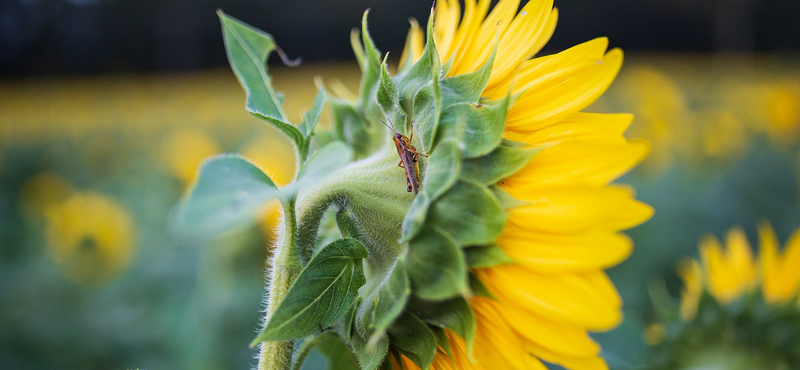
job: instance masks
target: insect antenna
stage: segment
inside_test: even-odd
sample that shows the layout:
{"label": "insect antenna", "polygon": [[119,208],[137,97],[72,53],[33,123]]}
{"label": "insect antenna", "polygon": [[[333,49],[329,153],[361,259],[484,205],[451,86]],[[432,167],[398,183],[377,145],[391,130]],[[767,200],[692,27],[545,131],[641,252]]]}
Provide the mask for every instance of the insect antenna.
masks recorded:
{"label": "insect antenna", "polygon": [[[384,120],[380,120],[382,123],[394,133],[397,134],[397,132],[393,125],[393,124],[390,119],[389,122],[390,124],[387,124]],[[391,126],[389,125],[391,124]]]}

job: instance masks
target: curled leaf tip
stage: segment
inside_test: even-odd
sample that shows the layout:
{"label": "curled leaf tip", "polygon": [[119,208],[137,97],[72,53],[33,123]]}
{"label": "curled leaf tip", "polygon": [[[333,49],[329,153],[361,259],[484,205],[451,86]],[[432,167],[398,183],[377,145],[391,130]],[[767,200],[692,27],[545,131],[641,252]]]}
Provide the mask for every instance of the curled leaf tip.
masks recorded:
{"label": "curled leaf tip", "polygon": [[298,66],[302,63],[302,59],[303,58],[299,57],[293,60],[289,58],[287,54],[277,45],[274,45],[274,49],[277,53],[281,59],[283,64],[290,67],[294,67]]}

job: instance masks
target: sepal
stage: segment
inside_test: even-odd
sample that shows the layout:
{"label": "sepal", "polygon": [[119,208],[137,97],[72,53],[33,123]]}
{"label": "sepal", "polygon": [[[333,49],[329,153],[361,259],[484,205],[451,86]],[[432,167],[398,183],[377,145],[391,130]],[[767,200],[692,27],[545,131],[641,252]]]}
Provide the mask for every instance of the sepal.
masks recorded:
{"label": "sepal", "polygon": [[437,328],[445,329],[449,330],[462,337],[465,341],[468,353],[471,353],[476,329],[475,318],[467,301],[464,297],[456,297],[448,300],[435,302],[418,299],[413,299],[409,304],[409,309],[423,321]]}
{"label": "sepal", "polygon": [[474,158],[488,154],[500,144],[504,130],[506,114],[511,102],[509,95],[499,100],[473,103],[457,103],[443,109],[436,141],[440,142],[449,137],[458,136],[458,126],[462,121],[466,126],[463,138],[463,154],[465,158]]}
{"label": "sepal", "polygon": [[463,168],[461,174],[461,179],[468,179],[486,185],[491,185],[496,184],[509,177],[525,166],[537,153],[541,151],[541,148],[521,147],[505,140],[487,155],[475,158],[471,158],[463,161]]}
{"label": "sepal", "polygon": [[408,251],[403,261],[409,276],[414,294],[422,299],[433,300],[441,300],[468,294],[467,278],[468,274],[464,254],[451,238],[431,227],[426,227],[410,242]]}
{"label": "sepal", "polygon": [[437,345],[435,336],[430,328],[422,321],[412,313],[405,311],[388,329],[388,335],[391,347],[398,350],[401,354],[409,359],[423,370],[428,369],[436,352]]}

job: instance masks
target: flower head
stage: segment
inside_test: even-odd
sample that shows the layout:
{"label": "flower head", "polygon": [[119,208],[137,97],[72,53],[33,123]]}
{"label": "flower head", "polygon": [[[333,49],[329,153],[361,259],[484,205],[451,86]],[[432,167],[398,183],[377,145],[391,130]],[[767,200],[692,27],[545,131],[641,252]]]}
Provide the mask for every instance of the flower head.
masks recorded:
{"label": "flower head", "polygon": [[793,349],[800,334],[800,301],[797,296],[800,289],[800,273],[797,268],[800,263],[800,233],[796,232],[790,237],[783,252],[779,251],[779,243],[772,226],[766,222],[759,224],[759,257],[755,259],[744,231],[740,227],[729,230],[724,245],[711,235],[704,236],[699,243],[700,262],[688,258],[680,264],[678,272],[684,283],[681,295],[678,319],[667,316],[654,325],[664,328],[665,332],[661,334],[662,341],[654,342],[655,359],[650,366],[654,369],[686,369],[698,366],[728,366],[722,368],[786,368],[800,360],[800,353]]}
{"label": "flower head", "polygon": [[135,247],[135,230],[131,219],[124,207],[115,201],[99,194],[78,192],[70,195],[62,202],[48,209],[46,217],[46,233],[52,257],[60,265],[67,276],[77,281],[97,284],[109,281],[125,270],[130,263]]}
{"label": "flower head", "polygon": [[[520,369],[545,368],[536,358],[572,369],[604,368],[599,347],[587,334],[587,330],[606,330],[621,322],[621,301],[603,269],[619,263],[629,255],[633,243],[618,232],[644,222],[653,213],[649,207],[634,200],[630,189],[608,185],[642,160],[649,150],[645,142],[626,140],[622,135],[633,118],[622,114],[596,114],[579,112],[596,100],[612,82],[622,63],[622,52],[616,49],[606,53],[608,41],[602,37],[557,54],[531,59],[545,44],[553,32],[558,14],[550,1],[530,1],[517,13],[519,2],[503,0],[487,15],[489,1],[467,1],[464,14],[461,18],[457,1],[439,1],[435,12],[434,37],[441,59],[452,64],[446,76],[458,76],[479,70],[496,47],[491,74],[481,96],[488,99],[500,99],[510,91],[520,95],[509,108],[505,120],[504,137],[542,149],[517,171],[501,180],[498,186],[525,204],[510,209],[501,233],[495,242],[510,262],[472,269],[472,273],[485,285],[496,299],[477,297],[470,300],[477,324],[473,358],[464,349],[462,338],[449,336],[454,355],[459,368],[495,368]],[[422,52],[413,49],[421,37],[421,30],[413,24],[407,42],[404,61],[415,59]],[[450,368],[445,354],[432,368]]]}

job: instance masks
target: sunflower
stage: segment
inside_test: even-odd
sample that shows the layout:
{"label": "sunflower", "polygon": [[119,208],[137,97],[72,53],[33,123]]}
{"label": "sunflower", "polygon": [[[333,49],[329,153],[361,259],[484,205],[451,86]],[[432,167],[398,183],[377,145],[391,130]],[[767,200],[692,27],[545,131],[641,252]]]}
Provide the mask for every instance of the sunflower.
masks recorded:
{"label": "sunflower", "polygon": [[132,220],[124,207],[112,199],[96,193],[76,192],[67,197],[64,201],[49,208],[46,217],[46,234],[51,256],[62,268],[66,276],[76,281],[98,284],[109,281],[124,271],[130,263],[135,247],[135,231]]}
{"label": "sunflower", "polygon": [[20,197],[23,213],[29,220],[39,220],[45,216],[49,208],[60,203],[73,192],[72,186],[67,179],[55,174],[47,172],[42,172],[27,180],[23,185],[20,193]]}
{"label": "sunflower", "polygon": [[617,83],[610,93],[613,99],[602,99],[610,106],[634,113],[638,123],[630,129],[630,135],[647,139],[653,145],[653,151],[643,163],[642,167],[657,174],[669,168],[675,160],[692,151],[697,145],[691,139],[695,136],[692,131],[691,115],[688,105],[679,85],[670,75],[656,68],[639,66],[628,70],[621,75]]}
{"label": "sunflower", "polygon": [[[289,183],[294,176],[295,168],[292,150],[288,143],[275,137],[264,136],[253,140],[245,146],[241,154],[257,167],[270,176],[277,186],[283,186]],[[273,240],[276,236],[275,231],[280,222],[280,201],[274,200],[266,205],[259,218],[259,222],[264,237],[268,240]]]}
{"label": "sunflower", "polygon": [[789,238],[783,253],[779,251],[779,243],[771,224],[763,221],[759,226],[759,258],[755,259],[744,231],[737,227],[728,232],[724,244],[712,235],[705,236],[699,241],[700,261],[686,259],[679,264],[678,273],[684,283],[677,314],[663,309],[670,305],[662,305],[661,320],[649,326],[658,329],[658,333],[651,329],[645,332],[646,337],[652,337],[653,353],[649,369],[692,369],[701,368],[748,369],[788,369],[800,362],[800,352],[797,348],[797,341],[800,337],[800,303],[798,296],[800,285],[800,229]]}
{"label": "sunflower", "polygon": [[[477,71],[491,55],[497,39],[496,56],[488,83],[481,96],[488,99],[500,99],[511,91],[518,96],[506,114],[504,138],[542,149],[524,167],[500,183],[501,188],[526,204],[511,209],[501,235],[495,242],[515,263],[472,270],[495,298],[473,297],[470,301],[477,327],[474,348],[470,354],[463,338],[447,332],[453,358],[437,352],[432,369],[546,369],[541,360],[571,369],[605,369],[605,361],[599,357],[600,347],[588,335],[588,331],[603,331],[615,327],[622,319],[620,297],[604,270],[626,259],[632,248],[632,241],[619,231],[641,224],[653,214],[650,207],[635,200],[631,188],[609,184],[642,161],[650,149],[646,142],[625,139],[623,135],[633,118],[625,114],[601,114],[580,112],[603,94],[615,78],[622,64],[623,54],[619,49],[607,50],[608,39],[598,38],[554,55],[533,58],[546,43],[554,31],[558,15],[551,0],[532,0],[519,9],[519,0],[502,0],[489,12],[490,0],[466,1],[462,16],[458,0],[436,2],[434,37],[441,60],[449,66],[448,77]],[[423,30],[413,21],[399,68],[420,58],[423,52]],[[417,368],[409,359],[403,359],[409,368]]]}
{"label": "sunflower", "polygon": [[678,268],[685,287],[681,299],[681,312],[684,320],[689,321],[695,317],[703,291],[707,290],[720,304],[727,305],[748,293],[760,290],[764,301],[769,304],[782,304],[797,298],[797,293],[800,286],[800,242],[800,230],[796,231],[789,239],[783,254],[779,252],[779,243],[772,226],[767,222],[762,222],[759,226],[759,239],[760,261],[755,261],[748,241],[742,228],[734,228],[728,232],[724,247],[716,237],[709,235],[702,238],[699,244],[701,261],[684,260]]}
{"label": "sunflower", "polygon": [[189,184],[194,180],[198,168],[202,161],[211,156],[222,152],[215,140],[202,130],[190,129],[184,129],[172,132],[162,140],[161,147],[161,156],[170,172],[185,185]]}

